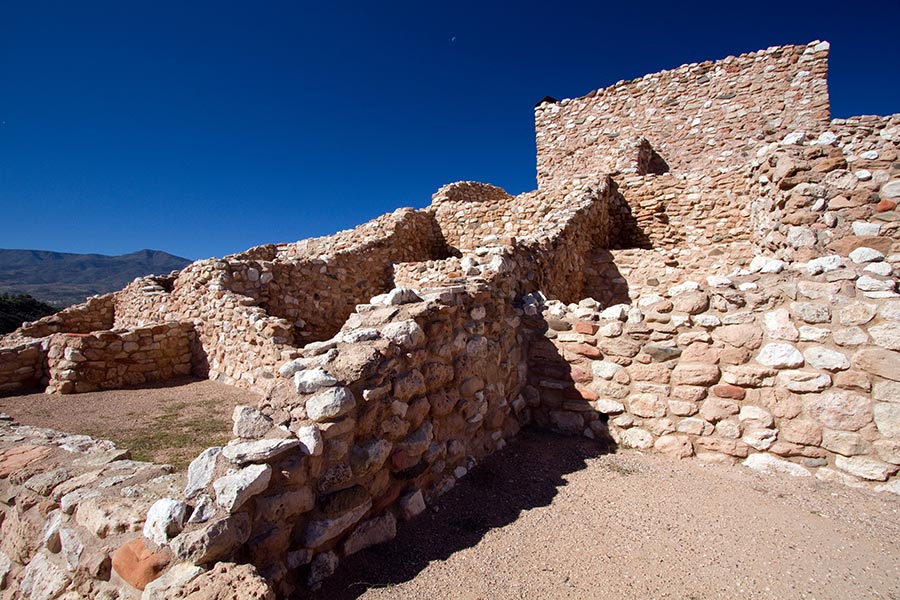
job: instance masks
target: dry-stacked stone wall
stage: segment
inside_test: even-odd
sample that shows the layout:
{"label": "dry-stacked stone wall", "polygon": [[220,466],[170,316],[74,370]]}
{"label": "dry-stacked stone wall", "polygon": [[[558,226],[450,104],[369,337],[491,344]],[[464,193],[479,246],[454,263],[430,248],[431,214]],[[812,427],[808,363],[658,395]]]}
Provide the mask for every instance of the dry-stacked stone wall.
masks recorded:
{"label": "dry-stacked stone wall", "polygon": [[172,379],[192,373],[194,330],[192,323],[164,323],[155,325],[125,330],[113,330],[82,334],[55,334],[51,336],[47,355],[49,376],[48,393],[71,393],[97,391]]}
{"label": "dry-stacked stone wall", "polygon": [[785,472],[900,492],[900,414],[900,303],[896,277],[877,273],[899,267],[900,253],[886,257],[870,249],[845,257],[833,255],[789,266],[775,258],[758,257],[727,275],[695,276],[668,288],[633,293],[633,302],[604,308],[590,299],[569,307],[552,301],[541,311],[533,306],[526,323],[542,336],[531,345],[529,383],[525,395],[538,423],[563,431],[594,437],[610,436],[621,445],[720,462],[743,460],[749,466]]}
{"label": "dry-stacked stone wall", "polygon": [[708,172],[739,167],[747,162],[762,141],[781,132],[800,130],[817,130],[827,126],[830,117],[827,84],[828,43],[815,42],[807,46],[775,47],[722,60],[690,64],[598,90],[580,98],[541,103],[535,110],[538,157],[538,183],[542,189],[572,178],[619,170],[622,153],[633,156],[630,162],[636,162],[637,140],[645,138],[671,171],[682,173],[697,171]]}
{"label": "dry-stacked stone wall", "polygon": [[15,393],[35,389],[45,385],[47,377],[46,367],[47,357],[47,345],[44,340],[25,341],[6,347],[0,348],[0,395]]}
{"label": "dry-stacked stone wall", "polygon": [[48,336],[54,333],[64,332],[75,333],[88,333],[101,330],[110,329],[113,325],[115,301],[113,293],[107,295],[91,297],[84,303],[67,308],[32,323],[26,324],[5,338],[0,337],[0,342],[25,338],[39,338]]}

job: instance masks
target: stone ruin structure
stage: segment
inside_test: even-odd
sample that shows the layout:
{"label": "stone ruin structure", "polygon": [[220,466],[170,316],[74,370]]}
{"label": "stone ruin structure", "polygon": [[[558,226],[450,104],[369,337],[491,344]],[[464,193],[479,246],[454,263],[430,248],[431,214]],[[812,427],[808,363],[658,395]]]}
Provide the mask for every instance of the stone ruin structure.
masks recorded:
{"label": "stone ruin structure", "polygon": [[261,246],[221,259],[202,260],[170,275],[138,279],[119,292],[96,298],[24,327],[0,340],[0,392],[35,388],[62,395],[132,385],[193,373],[259,393],[263,401],[234,410],[234,441],[202,452],[184,475],[165,465],[135,462],[109,442],[0,420],[0,598],[207,598],[213,589],[239,589],[244,598],[287,597],[322,582],[345,556],[393,538],[400,522],[413,518],[527,424],[630,447],[900,493],[900,303],[896,274],[900,264],[900,115],[830,119],[826,41],[681,66],[567,100],[541,102],[535,109],[539,188],[516,197],[485,183],[461,182],[442,187],[424,210],[401,209],[347,232],[291,244]]}

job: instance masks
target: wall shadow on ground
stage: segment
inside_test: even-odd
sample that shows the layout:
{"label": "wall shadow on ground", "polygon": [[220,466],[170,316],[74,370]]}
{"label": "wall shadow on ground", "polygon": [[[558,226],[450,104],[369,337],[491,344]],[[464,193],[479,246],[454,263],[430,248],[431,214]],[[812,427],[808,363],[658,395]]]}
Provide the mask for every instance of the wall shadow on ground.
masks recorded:
{"label": "wall shadow on ground", "polygon": [[390,543],[369,548],[343,560],[337,572],[327,580],[322,588],[314,593],[296,597],[314,600],[342,600],[358,598],[369,589],[399,584],[413,579],[433,561],[444,560],[459,551],[477,545],[489,531],[513,523],[524,511],[550,505],[562,487],[566,485],[565,475],[587,468],[587,460],[614,451],[609,445],[581,437],[568,437],[528,427],[507,448],[487,458],[425,512],[413,521],[400,525],[397,537]]}

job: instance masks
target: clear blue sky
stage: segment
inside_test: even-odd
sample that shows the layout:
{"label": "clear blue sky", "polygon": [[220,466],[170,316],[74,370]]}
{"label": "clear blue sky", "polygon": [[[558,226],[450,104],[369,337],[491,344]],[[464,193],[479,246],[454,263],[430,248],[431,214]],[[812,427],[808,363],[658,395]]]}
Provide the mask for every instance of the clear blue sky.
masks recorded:
{"label": "clear blue sky", "polygon": [[535,188],[533,106],[542,96],[574,97],[611,83],[683,64],[783,44],[825,39],[832,43],[830,82],[833,116],[900,113],[900,3],[896,0],[859,3],[797,2],[515,2],[419,0],[415,2],[140,1],[0,1],[0,247],[117,254],[150,247],[194,259],[231,253],[262,243],[295,240],[345,229],[401,206],[424,207],[439,185],[465,179],[491,182],[515,194]]}

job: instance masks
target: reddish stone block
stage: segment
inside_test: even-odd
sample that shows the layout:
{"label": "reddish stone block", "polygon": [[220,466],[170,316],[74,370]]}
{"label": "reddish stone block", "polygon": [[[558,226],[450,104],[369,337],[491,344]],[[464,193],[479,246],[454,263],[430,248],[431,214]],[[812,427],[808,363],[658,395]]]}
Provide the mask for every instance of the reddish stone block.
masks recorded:
{"label": "reddish stone block", "polygon": [[591,322],[580,321],[575,324],[575,332],[588,335],[595,335],[599,328],[599,325]]}
{"label": "reddish stone block", "polygon": [[715,395],[721,398],[727,398],[740,400],[744,399],[746,393],[743,388],[729,384],[721,384],[713,386],[712,390]]}
{"label": "reddish stone block", "polygon": [[566,346],[566,349],[577,354],[593,359],[598,359],[602,358],[602,354],[600,350],[593,346],[583,343],[577,343]]}
{"label": "reddish stone block", "polygon": [[143,537],[139,537],[128,542],[116,550],[112,556],[112,567],[119,576],[126,582],[139,590],[143,590],[147,584],[159,577],[162,572],[172,559],[171,553],[167,552],[152,553],[145,545]]}

